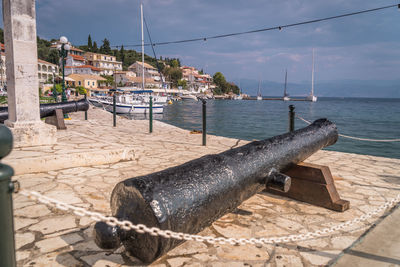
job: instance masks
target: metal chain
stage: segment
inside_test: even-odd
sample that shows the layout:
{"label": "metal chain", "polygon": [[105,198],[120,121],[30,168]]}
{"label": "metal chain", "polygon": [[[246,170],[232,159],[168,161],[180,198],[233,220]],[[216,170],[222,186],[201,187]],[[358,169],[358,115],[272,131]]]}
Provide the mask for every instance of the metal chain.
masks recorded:
{"label": "metal chain", "polygon": [[64,203],[55,199],[47,197],[37,192],[33,191],[21,190],[20,193],[21,194],[45,204],[50,205],[58,209],[66,211],[71,210],[75,214],[82,217],[84,216],[88,216],[95,221],[102,221],[113,227],[119,226],[122,229],[128,231],[133,230],[142,234],[147,233],[153,236],[160,236],[166,238],[171,238],[189,241],[206,242],[212,244],[218,243],[219,244],[244,245],[248,244],[257,245],[263,245],[301,241],[307,240],[324,236],[350,227],[366,220],[386,210],[395,206],[400,200],[400,193],[396,197],[386,202],[376,209],[352,220],[327,228],[303,234],[283,236],[281,237],[259,238],[252,238],[248,239],[244,238],[232,238],[205,236],[195,235],[167,230],[162,230],[156,227],[148,227],[142,224],[138,224],[134,225],[132,222],[125,220],[121,221],[114,217],[110,216],[105,216],[97,212],[92,212],[80,207],[76,207],[72,205]]}
{"label": "metal chain", "polygon": [[[362,138],[356,137],[340,134],[339,135],[339,136],[350,139],[362,141],[380,142],[400,142],[400,139],[376,139]],[[296,114],[295,116],[299,119],[308,124],[309,124],[313,123],[301,117]]]}

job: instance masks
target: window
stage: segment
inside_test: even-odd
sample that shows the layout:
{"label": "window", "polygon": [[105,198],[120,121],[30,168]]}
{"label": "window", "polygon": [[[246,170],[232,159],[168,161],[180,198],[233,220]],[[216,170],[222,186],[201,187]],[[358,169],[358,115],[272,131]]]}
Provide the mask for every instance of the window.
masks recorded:
{"label": "window", "polygon": [[81,86],[81,81],[78,81],[78,85]]}
{"label": "window", "polygon": [[90,82],[88,80],[87,85],[90,86]]}

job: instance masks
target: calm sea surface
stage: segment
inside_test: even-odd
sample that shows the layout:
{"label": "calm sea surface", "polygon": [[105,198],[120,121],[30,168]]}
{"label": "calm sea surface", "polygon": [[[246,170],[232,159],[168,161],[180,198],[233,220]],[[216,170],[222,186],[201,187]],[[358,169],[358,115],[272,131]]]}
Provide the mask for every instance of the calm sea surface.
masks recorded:
{"label": "calm sea surface", "polygon": [[[290,104],[295,105],[296,114],[311,121],[321,118],[327,118],[336,123],[339,133],[363,138],[382,139],[400,139],[400,99],[339,98],[320,98],[314,103],[309,102],[291,101],[286,102],[278,101],[222,100],[208,100],[207,105],[207,133],[216,135],[247,140],[262,139],[285,133],[288,129],[288,108]],[[170,124],[189,130],[196,129],[201,131],[202,125],[201,111],[202,107],[201,102],[189,101],[180,101],[166,107],[163,116],[158,119]],[[326,149],[330,150],[395,158],[400,158],[400,142],[382,143],[351,140],[340,137],[338,143]],[[295,124],[296,129],[307,126],[297,118]]]}

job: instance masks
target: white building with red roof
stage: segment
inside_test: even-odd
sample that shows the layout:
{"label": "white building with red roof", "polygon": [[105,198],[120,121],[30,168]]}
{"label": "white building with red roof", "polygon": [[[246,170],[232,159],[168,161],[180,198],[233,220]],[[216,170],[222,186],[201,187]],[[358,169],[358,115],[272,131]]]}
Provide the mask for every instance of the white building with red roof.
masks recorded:
{"label": "white building with red roof", "polygon": [[72,54],[68,54],[67,58],[66,59],[66,66],[80,66],[85,65],[86,61],[84,57],[82,56]]}
{"label": "white building with red roof", "polygon": [[100,75],[101,71],[102,70],[98,68],[90,65],[85,64],[87,65],[71,66],[65,66],[65,75],[75,74],[79,74],[96,75]]}
{"label": "white building with red roof", "polygon": [[44,84],[48,81],[51,83],[52,82],[54,77],[58,75],[59,71],[59,69],[58,65],[39,59],[38,60],[38,73],[39,87],[41,87],[42,88]]}

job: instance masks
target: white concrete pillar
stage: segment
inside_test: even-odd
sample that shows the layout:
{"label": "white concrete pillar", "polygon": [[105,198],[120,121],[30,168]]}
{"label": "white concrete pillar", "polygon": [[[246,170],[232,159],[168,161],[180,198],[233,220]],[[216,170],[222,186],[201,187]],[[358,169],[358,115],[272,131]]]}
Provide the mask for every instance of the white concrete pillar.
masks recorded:
{"label": "white concrete pillar", "polygon": [[14,147],[32,146],[52,144],[56,143],[56,127],[45,124],[40,119],[39,97],[38,82],[38,75],[37,66],[38,62],[37,53],[35,0],[2,0],[3,6],[3,18],[6,60],[7,82],[8,104],[9,119],[4,123],[12,130],[14,137]]}

